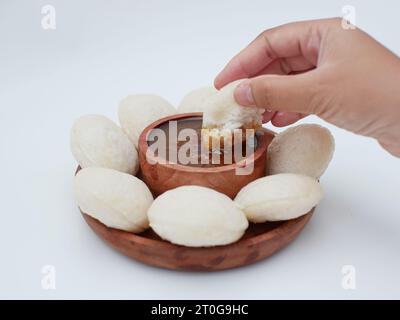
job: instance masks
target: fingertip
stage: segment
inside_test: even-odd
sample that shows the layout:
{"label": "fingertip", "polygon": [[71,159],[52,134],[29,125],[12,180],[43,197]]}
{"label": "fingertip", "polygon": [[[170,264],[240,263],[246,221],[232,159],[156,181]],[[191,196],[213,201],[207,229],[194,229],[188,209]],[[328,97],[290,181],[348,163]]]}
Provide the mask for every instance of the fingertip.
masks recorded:
{"label": "fingertip", "polygon": [[216,77],[214,81],[214,84],[217,89],[220,89],[230,83],[236,80],[247,78],[239,64],[237,59],[233,58],[219,73]]}
{"label": "fingertip", "polygon": [[274,117],[275,113],[274,111],[270,111],[268,110],[264,112],[262,121],[263,123],[267,123]]}
{"label": "fingertip", "polygon": [[219,90],[223,87],[223,83],[221,79],[221,74],[218,74],[214,80],[214,87],[218,90]]}
{"label": "fingertip", "polygon": [[282,127],[290,125],[296,122],[302,118],[303,118],[303,115],[299,113],[285,112],[276,112],[271,121],[272,124],[277,127]]}
{"label": "fingertip", "polygon": [[226,67],[215,77],[214,82],[214,84],[215,88],[219,90],[225,86],[226,85],[233,81],[232,79],[232,75],[229,74],[226,69],[228,68]]}
{"label": "fingertip", "polygon": [[231,82],[229,78],[229,71],[228,73],[229,67],[229,62],[218,74],[215,78],[214,80],[214,84],[215,88],[219,90],[223,87],[230,82]]}

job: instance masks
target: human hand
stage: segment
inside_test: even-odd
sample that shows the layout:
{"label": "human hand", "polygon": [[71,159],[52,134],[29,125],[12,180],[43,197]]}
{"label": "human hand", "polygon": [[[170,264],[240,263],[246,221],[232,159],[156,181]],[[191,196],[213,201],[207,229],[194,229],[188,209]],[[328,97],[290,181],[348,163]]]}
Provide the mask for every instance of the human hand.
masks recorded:
{"label": "human hand", "polygon": [[400,157],[400,59],[395,55],[368,35],[359,29],[343,29],[339,18],[292,23],[266,30],[230,61],[215,79],[215,87],[218,89],[235,80],[243,78],[251,78],[244,81],[236,88],[235,98],[240,105],[262,107],[267,109],[264,115],[264,122],[271,121],[274,126],[285,126],[293,123],[307,115],[314,114],[328,122],[352,132],[377,139],[384,148],[394,155]]}

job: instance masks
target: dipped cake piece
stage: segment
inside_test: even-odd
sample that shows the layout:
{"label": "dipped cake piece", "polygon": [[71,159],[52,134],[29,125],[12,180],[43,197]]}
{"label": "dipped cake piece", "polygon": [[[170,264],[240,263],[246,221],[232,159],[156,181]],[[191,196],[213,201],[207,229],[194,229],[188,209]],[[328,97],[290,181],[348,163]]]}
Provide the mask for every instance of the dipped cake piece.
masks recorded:
{"label": "dipped cake piece", "polygon": [[236,102],[234,96],[234,90],[244,79],[233,82],[227,85],[211,96],[204,103],[202,107],[203,111],[203,124],[202,137],[204,145],[210,150],[218,148],[225,149],[231,146],[237,142],[234,138],[234,134],[242,132],[241,137],[242,141],[246,139],[246,129],[251,129],[256,130],[262,126],[262,115],[266,109],[255,107],[243,107]]}

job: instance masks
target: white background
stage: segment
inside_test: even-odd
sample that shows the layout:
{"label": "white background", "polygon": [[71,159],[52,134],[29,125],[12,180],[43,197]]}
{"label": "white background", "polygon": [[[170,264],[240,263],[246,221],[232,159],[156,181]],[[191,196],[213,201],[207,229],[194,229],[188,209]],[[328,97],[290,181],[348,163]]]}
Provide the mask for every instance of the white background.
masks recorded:
{"label": "white background", "polygon": [[[176,298],[243,298],[266,299],[275,298],[400,298],[400,161],[386,153],[373,140],[357,136],[328,125],[336,139],[337,147],[334,159],[322,182],[326,194],[314,217],[294,243],[269,259],[245,268],[214,273],[189,273],[168,271],[147,266],[124,257],[107,246],[90,230],[81,217],[72,194],[72,179],[76,164],[69,151],[69,131],[75,119],[84,114],[101,113],[116,120],[116,107],[123,97],[131,93],[157,93],[177,105],[184,94],[194,88],[209,84],[228,59],[265,28],[296,20],[340,16],[343,4],[355,5],[357,24],[399,55],[400,51],[398,32],[400,28],[398,1],[266,1],[120,1],[63,1],[59,0],[33,1],[1,0],[0,8],[0,167],[1,232],[0,237],[0,298]],[[46,4],[55,5],[57,17],[57,30],[44,31],[41,27],[41,7]],[[52,264],[56,269],[56,290],[43,290],[41,286],[41,267]],[[356,267],[356,290],[344,290],[341,285],[343,264]],[[310,117],[306,122],[321,122]]]}

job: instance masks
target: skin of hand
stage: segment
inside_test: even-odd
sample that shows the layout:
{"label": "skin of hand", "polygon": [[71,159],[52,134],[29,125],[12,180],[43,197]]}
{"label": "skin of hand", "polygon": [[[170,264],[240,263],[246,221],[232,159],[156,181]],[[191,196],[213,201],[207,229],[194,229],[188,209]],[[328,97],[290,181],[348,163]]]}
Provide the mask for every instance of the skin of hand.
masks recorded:
{"label": "skin of hand", "polygon": [[216,78],[214,84],[217,89],[235,80],[246,78],[236,89],[235,98],[240,105],[262,107],[267,109],[264,115],[264,122],[271,121],[274,126],[285,126],[293,123],[307,115],[314,114],[330,123],[355,133],[374,138],[388,151],[395,156],[400,157],[400,59],[394,54],[360,29],[346,29],[342,27],[342,18],[327,19],[292,23],[267,30],[261,34],[229,62]]}

